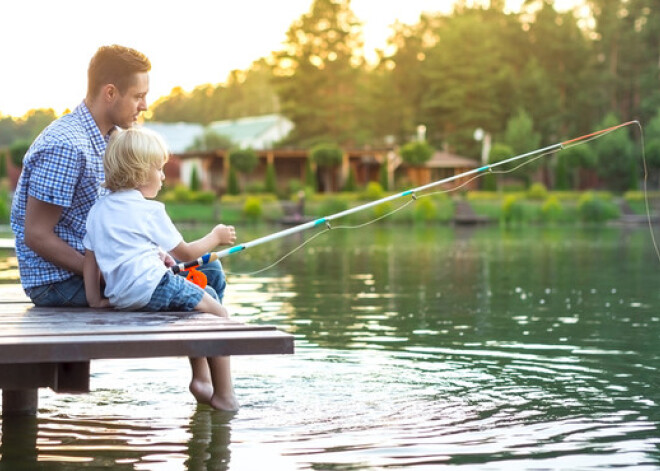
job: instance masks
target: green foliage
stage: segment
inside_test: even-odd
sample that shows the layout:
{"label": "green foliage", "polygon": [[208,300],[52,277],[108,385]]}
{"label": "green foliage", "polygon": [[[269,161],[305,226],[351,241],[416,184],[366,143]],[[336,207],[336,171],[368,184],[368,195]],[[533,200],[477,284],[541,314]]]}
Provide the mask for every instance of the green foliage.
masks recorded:
{"label": "green foliage", "polygon": [[216,198],[215,194],[211,191],[198,191],[190,189],[182,184],[177,184],[173,189],[165,191],[159,196],[160,200],[166,203],[182,203],[186,204],[190,203],[205,204],[212,204]]}
{"label": "green foliage", "polygon": [[305,186],[313,189],[313,191],[318,191],[317,185],[317,181],[316,176],[312,169],[311,164],[311,159],[306,159],[305,164],[305,174],[304,176]]}
{"label": "green foliage", "polygon": [[0,188],[0,223],[5,224],[9,223],[11,201],[8,192],[4,189]]}
{"label": "green foliage", "polygon": [[252,172],[257,166],[259,159],[255,151],[249,148],[243,149],[234,149],[229,152],[229,159],[231,168],[235,168],[239,172],[245,174]]}
{"label": "green foliage", "polygon": [[534,131],[534,124],[532,118],[521,108],[517,114],[508,120],[505,132],[505,143],[511,148],[515,154],[521,154],[535,150],[539,147],[541,137],[539,133]]}
{"label": "green foliage", "polygon": [[240,188],[236,171],[233,167],[230,167],[228,175],[227,184],[227,193],[231,195],[236,195],[240,194]]}
{"label": "green foliage", "polygon": [[313,147],[310,152],[310,156],[313,162],[322,167],[335,167],[341,164],[342,161],[343,151],[338,145],[329,143],[320,143]]}
{"label": "green foliage", "polygon": [[287,32],[283,48],[273,54],[275,82],[283,113],[296,124],[288,141],[301,145],[307,145],[319,139],[326,139],[343,144],[355,139],[360,126],[360,72],[362,43],[360,35],[360,24],[351,9],[349,1],[314,0],[309,11],[292,24]]}
{"label": "green foliage", "polygon": [[199,173],[197,165],[193,165],[192,172],[191,170],[190,185],[190,189],[195,192],[200,190],[201,188],[201,183],[199,175]]}
{"label": "green foliage", "polygon": [[381,185],[377,182],[368,182],[366,189],[360,196],[361,199],[371,201],[380,199],[384,197],[384,191]]}
{"label": "green foliage", "polygon": [[427,222],[432,221],[436,219],[436,215],[437,209],[435,204],[431,197],[424,197],[426,198],[421,198],[416,201],[413,211],[413,217],[416,222]]}
{"label": "green foliage", "polygon": [[548,192],[545,186],[541,182],[536,182],[531,185],[527,192],[527,198],[531,200],[543,200],[547,198]]}
{"label": "green foliage", "polygon": [[578,213],[581,220],[585,222],[603,222],[612,219],[618,218],[620,214],[619,208],[612,202],[604,199],[591,192],[585,192],[580,198],[578,202]]}
{"label": "green foliage", "polygon": [[245,202],[242,210],[243,214],[248,220],[253,221],[258,220],[261,216],[263,211],[262,206],[261,200],[257,197],[248,197]]}
{"label": "green foliage", "polygon": [[343,188],[341,189],[344,191],[350,192],[354,192],[357,188],[357,186],[355,172],[352,166],[349,169],[348,176],[345,183]]}
{"label": "green foliage", "polygon": [[400,152],[402,159],[408,164],[412,166],[420,166],[427,162],[432,157],[434,150],[426,141],[412,141],[401,147]]}
{"label": "green foliage", "polygon": [[230,138],[214,131],[210,129],[205,129],[202,135],[195,137],[193,144],[186,149],[186,151],[211,151],[231,148],[233,144]]}
{"label": "green foliage", "polygon": [[319,212],[322,216],[326,216],[341,212],[348,209],[348,204],[345,200],[338,198],[328,198],[323,201],[319,207]]}
{"label": "green foliage", "polygon": [[377,205],[373,207],[372,216],[373,219],[383,218],[394,210],[392,203],[388,201]]}
{"label": "green foliage", "polygon": [[563,208],[561,202],[557,196],[549,196],[544,202],[541,208],[542,219],[547,222],[557,222],[561,220],[563,216]]}
{"label": "green foliage", "polygon": [[4,151],[0,151],[0,179],[6,178],[7,176],[7,156],[5,152]]}
{"label": "green foliage", "polygon": [[277,193],[277,182],[275,170],[273,163],[268,163],[266,170],[265,180],[264,185],[264,190],[269,193]]}
{"label": "green foliage", "polygon": [[[631,188],[631,182],[635,175],[633,171],[634,168],[633,147],[626,129],[620,129],[604,136],[595,142],[595,147],[598,158],[598,163],[597,172],[611,190],[616,191],[624,191]],[[618,120],[614,114],[608,114],[601,124],[602,128],[613,126],[617,124]]]}
{"label": "green foliage", "polygon": [[387,168],[387,164],[385,161],[384,163],[380,165],[379,172],[379,176],[378,181],[384,191],[388,191],[389,189],[389,181]]}
{"label": "green foliage", "polygon": [[519,223],[523,221],[524,217],[524,211],[521,199],[518,195],[507,195],[502,203],[502,221],[506,224]]}
{"label": "green foliage", "polygon": [[27,140],[19,140],[11,144],[9,148],[9,154],[12,162],[14,166],[18,167],[22,166],[23,159],[29,148],[31,144],[31,142]]}
{"label": "green foliage", "polygon": [[509,145],[501,143],[495,143],[491,148],[489,153],[488,162],[491,164],[497,163],[512,157],[514,156],[514,151]]}

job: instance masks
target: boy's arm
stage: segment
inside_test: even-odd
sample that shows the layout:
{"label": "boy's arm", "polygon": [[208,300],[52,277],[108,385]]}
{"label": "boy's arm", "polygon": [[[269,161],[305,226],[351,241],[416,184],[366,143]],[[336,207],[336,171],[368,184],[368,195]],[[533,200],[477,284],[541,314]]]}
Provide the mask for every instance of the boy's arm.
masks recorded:
{"label": "boy's arm", "polygon": [[54,233],[54,229],[60,218],[63,207],[41,201],[28,195],[25,217],[25,242],[28,247],[43,258],[56,265],[79,275],[83,274],[83,256]]}
{"label": "boy's arm", "polygon": [[83,271],[85,290],[87,301],[90,307],[97,308],[109,307],[110,305],[108,299],[103,297],[101,293],[100,286],[101,279],[100,275],[100,271],[93,251],[86,250],[84,256]]}
{"label": "boy's arm", "polygon": [[187,242],[183,241],[174,248],[170,252],[176,259],[186,261],[194,260],[209,252],[219,245],[231,245],[235,243],[236,239],[235,228],[232,226],[226,226],[221,224],[216,226],[209,234],[193,242]]}

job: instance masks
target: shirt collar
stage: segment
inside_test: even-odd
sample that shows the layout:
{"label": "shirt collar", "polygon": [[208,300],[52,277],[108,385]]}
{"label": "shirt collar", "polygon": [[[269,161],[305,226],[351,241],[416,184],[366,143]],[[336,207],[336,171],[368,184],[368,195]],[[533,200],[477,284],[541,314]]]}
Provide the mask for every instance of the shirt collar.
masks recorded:
{"label": "shirt collar", "polygon": [[82,120],[83,126],[85,130],[90,137],[91,142],[97,153],[101,155],[105,152],[109,136],[103,136],[94,119],[84,101],[73,111],[80,115]]}

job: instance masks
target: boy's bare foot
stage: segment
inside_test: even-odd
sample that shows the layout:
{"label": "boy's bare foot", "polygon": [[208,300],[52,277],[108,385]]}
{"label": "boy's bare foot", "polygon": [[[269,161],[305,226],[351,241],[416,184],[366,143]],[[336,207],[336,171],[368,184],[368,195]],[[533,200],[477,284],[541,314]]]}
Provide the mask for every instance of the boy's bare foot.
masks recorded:
{"label": "boy's bare foot", "polygon": [[202,381],[201,380],[193,379],[189,386],[189,390],[199,403],[211,405],[211,401],[213,397],[213,387],[211,383]]}
{"label": "boy's bare foot", "polygon": [[229,396],[212,395],[210,402],[208,404],[215,409],[219,410],[228,411],[237,411],[239,408],[239,404],[232,392],[232,394]]}

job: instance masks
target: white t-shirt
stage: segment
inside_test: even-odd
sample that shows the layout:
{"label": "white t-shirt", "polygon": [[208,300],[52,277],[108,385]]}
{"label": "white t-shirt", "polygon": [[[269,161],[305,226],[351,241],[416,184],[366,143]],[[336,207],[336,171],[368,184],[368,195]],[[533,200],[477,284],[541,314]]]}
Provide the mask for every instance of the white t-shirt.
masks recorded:
{"label": "white t-shirt", "polygon": [[86,225],[87,232],[83,242],[86,249],[93,251],[106,283],[105,294],[112,305],[119,309],[130,310],[138,309],[146,305],[167,269],[159,256],[159,247],[168,252],[176,247],[183,239],[167,214],[163,203],[145,199],[138,190],[124,190],[103,195],[90,210]]}

